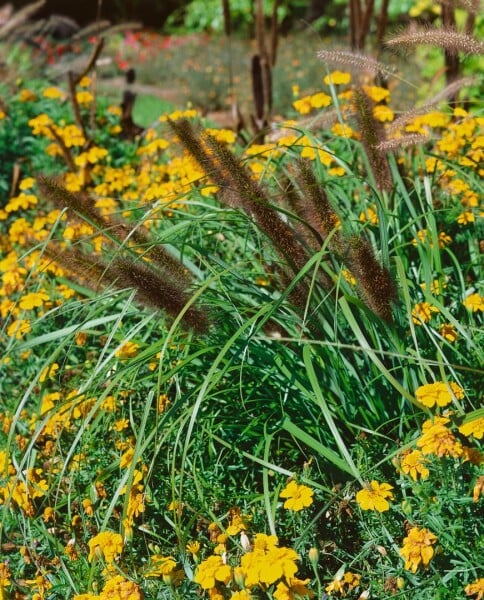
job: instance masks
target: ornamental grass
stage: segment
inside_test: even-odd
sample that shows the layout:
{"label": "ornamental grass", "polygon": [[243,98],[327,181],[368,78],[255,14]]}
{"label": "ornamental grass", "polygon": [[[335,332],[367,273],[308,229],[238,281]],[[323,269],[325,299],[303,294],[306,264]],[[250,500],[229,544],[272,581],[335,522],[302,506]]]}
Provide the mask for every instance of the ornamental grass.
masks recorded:
{"label": "ornamental grass", "polygon": [[[1,442],[0,451],[0,597],[87,600],[162,598],[226,600],[332,598],[482,598],[482,440],[484,433],[482,402],[482,274],[480,262],[482,171],[482,118],[475,98],[449,105],[444,94],[405,111],[393,99],[398,80],[393,71],[362,54],[322,50],[320,81],[305,95],[295,87],[293,103],[269,131],[257,131],[252,143],[230,130],[216,128],[191,107],[168,111],[133,137],[123,134],[121,109],[96,92],[94,72],[53,87],[41,81],[20,82],[1,93],[0,144],[7,158],[0,168],[0,182],[5,198],[0,209]],[[467,90],[468,81],[450,95]]]}

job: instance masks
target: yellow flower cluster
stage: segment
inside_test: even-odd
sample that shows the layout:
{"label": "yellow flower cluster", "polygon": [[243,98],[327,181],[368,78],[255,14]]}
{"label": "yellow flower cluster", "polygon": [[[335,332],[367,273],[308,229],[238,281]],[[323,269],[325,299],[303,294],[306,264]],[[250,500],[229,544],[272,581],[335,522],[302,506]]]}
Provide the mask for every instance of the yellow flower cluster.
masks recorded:
{"label": "yellow flower cluster", "polygon": [[429,530],[425,528],[412,527],[403,541],[403,547],[399,550],[405,561],[405,569],[409,570],[414,574],[420,565],[427,567],[434,554],[434,550],[432,546],[437,542],[436,536]]}

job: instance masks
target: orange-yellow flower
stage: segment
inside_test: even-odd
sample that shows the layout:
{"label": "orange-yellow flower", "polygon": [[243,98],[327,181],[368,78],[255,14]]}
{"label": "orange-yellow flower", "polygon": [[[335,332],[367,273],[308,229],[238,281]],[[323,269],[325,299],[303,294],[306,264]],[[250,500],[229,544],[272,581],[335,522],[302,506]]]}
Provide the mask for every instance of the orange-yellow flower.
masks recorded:
{"label": "orange-yellow flower", "polygon": [[374,480],[372,480],[368,487],[361,489],[356,495],[356,500],[357,502],[363,510],[375,510],[379,512],[389,511],[390,505],[388,501],[393,499],[392,486],[386,483],[381,484]]}
{"label": "orange-yellow flower", "polygon": [[404,454],[400,462],[400,467],[401,471],[410,476],[415,481],[417,481],[419,476],[423,479],[427,478],[429,474],[429,470],[425,467],[425,458],[419,450],[412,450],[414,451],[409,451]]}
{"label": "orange-yellow flower", "polygon": [[479,578],[465,587],[465,592],[467,596],[472,596],[476,595],[475,600],[482,600],[484,597],[484,578]]}
{"label": "orange-yellow flower", "polygon": [[432,546],[438,540],[432,532],[425,528],[420,529],[417,527],[412,527],[408,533],[408,536],[403,539],[403,546],[400,550],[400,554],[405,558],[405,569],[409,570],[414,574],[421,563],[424,567],[428,565],[434,553]]}
{"label": "orange-yellow flower", "polygon": [[463,305],[469,310],[473,312],[484,311],[484,297],[478,293],[474,293],[464,298]]}
{"label": "orange-yellow flower", "polygon": [[106,562],[110,563],[120,555],[123,549],[123,540],[121,535],[117,533],[109,531],[104,531],[93,537],[88,543],[90,551],[89,553],[88,560],[91,561],[96,557],[103,557]]}
{"label": "orange-yellow flower", "polygon": [[215,587],[217,582],[227,583],[231,578],[231,567],[225,564],[221,556],[210,556],[200,563],[195,574],[194,581],[199,584],[203,589],[207,590]]}
{"label": "orange-yellow flower", "polygon": [[417,441],[417,445],[421,450],[423,454],[433,454],[439,457],[445,456],[457,458],[463,456],[463,450],[461,444],[446,426],[450,418],[437,416],[432,420],[427,420],[422,427],[422,435]]}
{"label": "orange-yellow flower", "polygon": [[446,406],[452,402],[454,396],[458,399],[462,399],[464,395],[463,389],[454,382],[445,383],[443,382],[433,382],[435,383],[426,384],[421,386],[416,390],[415,394],[418,401],[425,406],[431,408],[436,405],[440,407]]}
{"label": "orange-yellow flower", "polygon": [[307,486],[300,484],[298,484],[293,480],[288,483],[288,485],[280,492],[279,497],[288,499],[284,503],[284,508],[295,511],[299,511],[311,505],[313,501],[313,490]]}

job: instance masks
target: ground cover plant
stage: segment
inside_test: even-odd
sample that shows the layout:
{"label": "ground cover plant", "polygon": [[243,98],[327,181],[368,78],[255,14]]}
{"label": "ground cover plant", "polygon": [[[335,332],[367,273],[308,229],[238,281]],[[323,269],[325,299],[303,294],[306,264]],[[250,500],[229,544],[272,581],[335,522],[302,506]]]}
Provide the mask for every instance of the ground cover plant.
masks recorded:
{"label": "ground cover plant", "polygon": [[141,131],[127,109],[96,93],[96,74],[89,64],[65,84],[47,85],[40,80],[19,81],[2,96],[0,131],[2,196],[0,249],[1,299],[0,589],[2,597],[87,600],[129,598],[293,599],[304,598],[481,598],[484,593],[482,538],[482,313],[484,305],[480,261],[482,174],[482,119],[473,91],[476,79],[461,78],[406,112],[393,101],[403,83],[393,69],[362,54],[321,50],[319,88],[308,96],[296,88],[285,118],[267,130],[237,132],[214,127],[191,107],[165,112],[149,127]]}

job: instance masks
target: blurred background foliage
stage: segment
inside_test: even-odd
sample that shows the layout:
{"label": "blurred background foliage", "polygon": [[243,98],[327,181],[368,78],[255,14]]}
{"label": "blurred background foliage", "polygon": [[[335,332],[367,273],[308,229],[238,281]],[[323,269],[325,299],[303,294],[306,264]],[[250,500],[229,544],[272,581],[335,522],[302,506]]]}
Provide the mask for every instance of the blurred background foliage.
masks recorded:
{"label": "blurred background foliage", "polygon": [[[45,18],[53,14],[60,14],[70,17],[82,26],[94,21],[99,18],[108,19],[114,23],[134,20],[139,21],[145,26],[154,27],[181,28],[195,32],[203,31],[218,32],[223,30],[222,3],[218,0],[86,0],[76,3],[63,0],[47,0],[44,7],[38,13],[39,18]],[[346,8],[348,0],[281,0],[278,11],[279,21],[283,23],[283,29],[289,30],[294,27],[303,27],[310,23],[317,29],[334,28],[344,30],[347,26]],[[253,26],[254,0],[229,0],[234,29],[245,34]],[[403,0],[399,2],[390,2],[390,18],[394,19],[406,13],[416,4],[422,5],[422,12],[431,15],[433,3],[425,0],[418,2],[411,0]],[[272,14],[274,0],[265,0],[264,9],[268,17]],[[14,0],[11,4],[17,9],[29,4],[31,0]],[[382,1],[376,1],[375,6],[377,10]]]}

